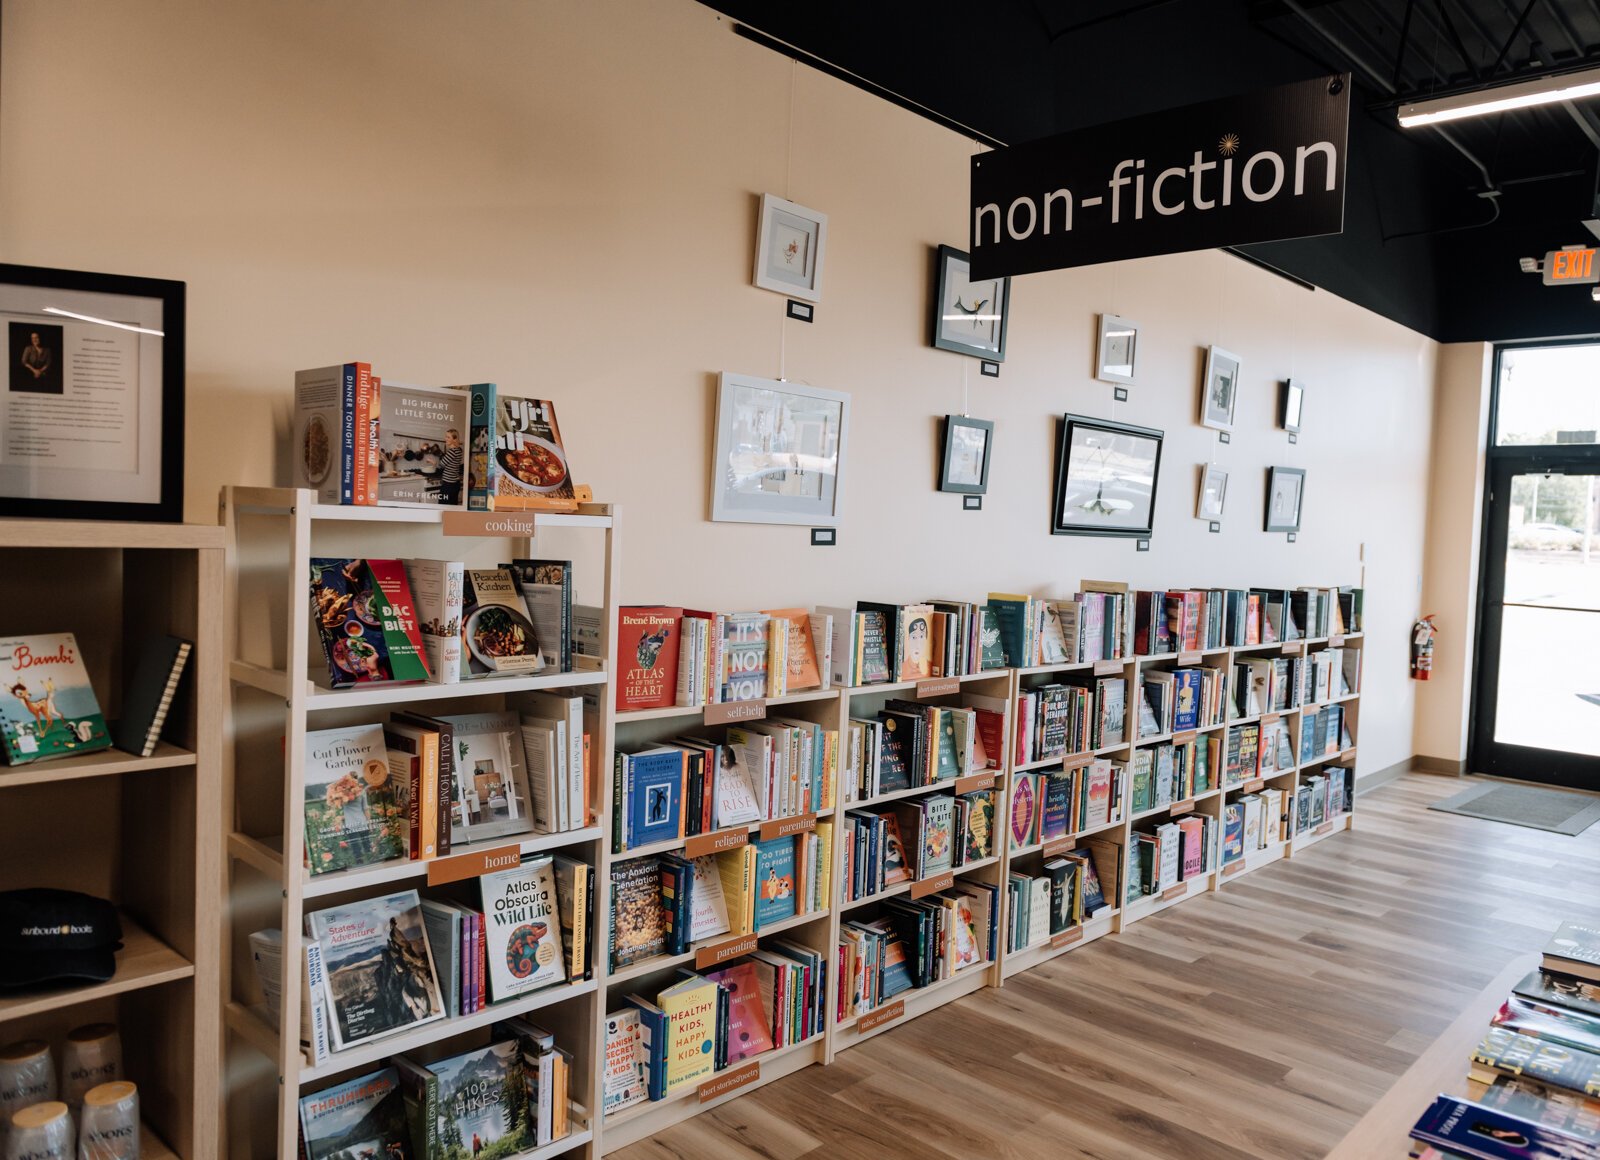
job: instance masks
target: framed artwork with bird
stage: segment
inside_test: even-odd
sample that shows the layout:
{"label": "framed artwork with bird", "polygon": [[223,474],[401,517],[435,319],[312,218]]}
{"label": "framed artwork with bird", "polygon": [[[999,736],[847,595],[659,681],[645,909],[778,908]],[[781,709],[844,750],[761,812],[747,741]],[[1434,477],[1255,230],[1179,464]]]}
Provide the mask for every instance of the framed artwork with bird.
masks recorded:
{"label": "framed artwork with bird", "polygon": [[932,345],[937,348],[999,363],[1005,358],[1006,321],[1009,307],[1009,278],[972,280],[968,253],[946,245],[939,245],[936,256],[934,309],[932,319]]}

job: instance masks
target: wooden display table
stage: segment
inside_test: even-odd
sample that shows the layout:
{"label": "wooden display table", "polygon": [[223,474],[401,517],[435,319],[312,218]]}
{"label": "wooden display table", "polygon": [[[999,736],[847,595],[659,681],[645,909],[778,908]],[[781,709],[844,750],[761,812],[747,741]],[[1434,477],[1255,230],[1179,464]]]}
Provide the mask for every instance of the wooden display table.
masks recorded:
{"label": "wooden display table", "polygon": [[1410,1129],[1438,1094],[1465,1095],[1471,1056],[1511,989],[1541,962],[1536,954],[1523,954],[1514,959],[1465,1009],[1404,1073],[1328,1155],[1327,1160],[1372,1160],[1377,1157],[1403,1157],[1408,1154]]}

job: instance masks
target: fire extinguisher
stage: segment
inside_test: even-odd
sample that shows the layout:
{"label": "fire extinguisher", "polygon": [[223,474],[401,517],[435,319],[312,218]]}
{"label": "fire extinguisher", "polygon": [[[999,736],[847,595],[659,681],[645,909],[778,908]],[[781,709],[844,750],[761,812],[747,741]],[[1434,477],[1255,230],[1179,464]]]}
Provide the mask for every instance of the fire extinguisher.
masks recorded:
{"label": "fire extinguisher", "polygon": [[1436,631],[1433,613],[1415,621],[1411,646],[1411,675],[1413,679],[1427,681],[1431,678]]}

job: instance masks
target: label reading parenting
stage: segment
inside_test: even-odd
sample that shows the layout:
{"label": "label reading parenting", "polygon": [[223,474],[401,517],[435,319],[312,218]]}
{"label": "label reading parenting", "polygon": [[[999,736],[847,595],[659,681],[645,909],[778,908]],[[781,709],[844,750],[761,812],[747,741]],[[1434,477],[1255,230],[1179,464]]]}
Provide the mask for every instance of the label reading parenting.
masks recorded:
{"label": "label reading parenting", "polygon": [[697,970],[702,970],[751,953],[758,949],[758,936],[754,933],[729,938],[700,948],[696,953],[695,965]]}
{"label": "label reading parenting", "polygon": [[759,839],[763,842],[815,830],[817,819],[815,812],[806,814],[770,820],[761,824]]}

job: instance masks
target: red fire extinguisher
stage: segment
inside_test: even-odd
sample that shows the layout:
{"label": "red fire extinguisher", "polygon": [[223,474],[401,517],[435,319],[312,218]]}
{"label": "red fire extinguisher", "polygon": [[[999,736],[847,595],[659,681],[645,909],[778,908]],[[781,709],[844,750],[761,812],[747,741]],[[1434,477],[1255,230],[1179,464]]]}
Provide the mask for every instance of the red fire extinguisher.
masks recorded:
{"label": "red fire extinguisher", "polygon": [[1432,613],[1415,621],[1411,646],[1411,675],[1413,679],[1425,681],[1430,679],[1433,663],[1434,641],[1437,631]]}

